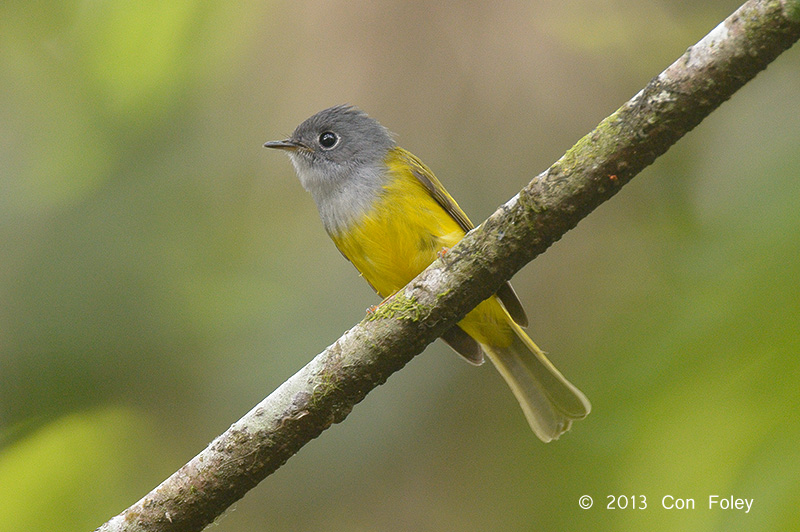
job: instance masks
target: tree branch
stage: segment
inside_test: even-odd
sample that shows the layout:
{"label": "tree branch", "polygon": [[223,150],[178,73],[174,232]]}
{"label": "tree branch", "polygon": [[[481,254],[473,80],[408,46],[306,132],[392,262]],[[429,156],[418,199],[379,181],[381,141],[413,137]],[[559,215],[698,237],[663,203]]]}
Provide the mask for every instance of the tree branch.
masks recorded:
{"label": "tree branch", "polygon": [[97,529],[101,531],[189,531],[203,528],[331,424],[342,421],[364,396],[403,366],[519,270],[610,197],[798,39],[800,35],[800,0],[748,1],[576,145],[440,259],[304,367],[214,441],[208,447],[141,500]]}

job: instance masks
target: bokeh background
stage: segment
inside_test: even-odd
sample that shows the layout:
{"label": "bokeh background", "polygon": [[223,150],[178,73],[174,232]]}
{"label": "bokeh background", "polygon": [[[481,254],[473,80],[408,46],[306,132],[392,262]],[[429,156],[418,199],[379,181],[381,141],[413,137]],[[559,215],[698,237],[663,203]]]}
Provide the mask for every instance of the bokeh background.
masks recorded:
{"label": "bokeh background", "polygon": [[[427,162],[474,220],[481,221],[737,7],[738,1],[601,0],[585,2],[293,1],[2,1],[0,11],[0,530],[91,530],[144,495],[363,316],[376,297],[330,242],[285,156],[262,149],[262,142],[286,137],[301,120],[326,106],[356,103],[398,134],[399,142]],[[559,441],[544,446],[530,432],[514,399],[490,364],[475,370],[437,342],[355,408],[350,417],[315,440],[218,520],[214,531],[581,530],[794,530],[800,521],[800,178],[800,48],[790,50],[627,187],[516,276],[515,285],[532,318],[531,334],[569,378],[592,399],[594,412]],[[707,508],[712,494],[756,500],[750,513]],[[609,495],[646,496],[647,509],[607,509]],[[694,511],[664,510],[664,495],[696,499]],[[578,498],[588,493],[596,502],[590,510],[579,509]]]}

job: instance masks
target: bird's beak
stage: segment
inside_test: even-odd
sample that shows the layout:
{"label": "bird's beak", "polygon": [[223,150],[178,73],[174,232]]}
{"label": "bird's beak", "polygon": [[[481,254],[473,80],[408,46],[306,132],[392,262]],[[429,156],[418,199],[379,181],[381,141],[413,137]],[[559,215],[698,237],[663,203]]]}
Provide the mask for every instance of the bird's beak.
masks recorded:
{"label": "bird's beak", "polygon": [[302,144],[292,139],[284,139],[286,140],[275,141],[271,141],[264,144],[264,147],[269,148],[294,151],[303,147]]}

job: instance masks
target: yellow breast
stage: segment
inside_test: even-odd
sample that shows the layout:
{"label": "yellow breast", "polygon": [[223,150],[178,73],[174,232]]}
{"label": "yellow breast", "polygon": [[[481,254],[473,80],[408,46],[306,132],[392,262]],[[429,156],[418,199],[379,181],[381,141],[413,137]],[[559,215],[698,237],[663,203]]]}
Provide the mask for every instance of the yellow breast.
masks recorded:
{"label": "yellow breast", "polygon": [[[465,232],[449,213],[438,203],[425,186],[415,177],[406,161],[407,152],[395,148],[387,160],[388,180],[373,207],[345,230],[331,236],[338,248],[354,265],[380,296],[386,298],[404,286],[435,260],[442,249],[452,247],[465,236]],[[483,344],[501,347],[508,345],[513,340],[512,321],[495,296],[480,304],[459,323],[468,334]]]}
{"label": "yellow breast", "polygon": [[415,176],[394,149],[387,160],[387,181],[371,209],[367,211],[361,219],[352,224],[345,230],[331,236],[340,251],[352,262],[362,275],[382,297],[387,297],[404,286],[434,260],[441,249],[451,247],[461,239],[465,233]]}

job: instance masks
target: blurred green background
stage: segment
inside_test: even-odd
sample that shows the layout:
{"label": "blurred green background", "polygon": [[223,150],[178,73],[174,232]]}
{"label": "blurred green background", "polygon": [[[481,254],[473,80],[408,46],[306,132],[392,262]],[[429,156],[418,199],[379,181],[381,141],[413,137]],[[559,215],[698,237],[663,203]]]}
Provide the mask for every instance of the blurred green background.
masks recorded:
{"label": "blurred green background", "polygon": [[[91,530],[144,495],[359,319],[377,298],[330,242],[286,158],[261,147],[323,107],[346,102],[358,105],[399,135],[399,142],[427,162],[474,220],[481,221],[737,7],[738,1],[373,2],[3,1],[0,10],[0,530]],[[490,366],[473,369],[438,342],[359,404],[347,420],[323,434],[218,520],[215,531],[394,530],[794,530],[800,520],[800,361],[800,48],[789,51],[616,196],[515,277],[515,285],[532,318],[531,335],[593,403],[594,412],[559,441],[544,446],[531,434],[510,392]],[[707,508],[711,494],[755,499],[750,513]],[[647,496],[647,510],[607,509],[608,495]],[[693,512],[661,509],[664,495],[696,499]],[[589,511],[577,506],[584,493],[596,500]]]}

